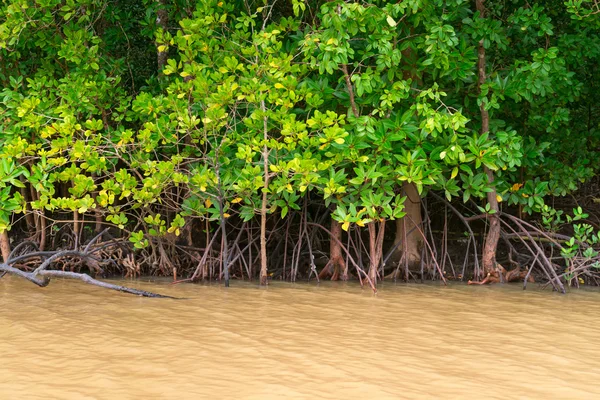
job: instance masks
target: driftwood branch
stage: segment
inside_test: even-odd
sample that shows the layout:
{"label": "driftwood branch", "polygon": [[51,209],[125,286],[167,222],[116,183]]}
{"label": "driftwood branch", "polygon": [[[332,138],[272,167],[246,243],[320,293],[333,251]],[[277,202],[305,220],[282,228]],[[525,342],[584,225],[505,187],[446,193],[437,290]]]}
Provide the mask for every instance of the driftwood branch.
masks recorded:
{"label": "driftwood branch", "polygon": [[[105,232],[102,232],[88,244],[83,251],[65,250],[53,252],[45,251],[36,251],[19,256],[15,256],[17,251],[26,247],[24,243],[16,247],[9,257],[6,263],[0,263],[0,278],[9,273],[23,278],[41,287],[49,286],[50,278],[56,277],[74,279],[80,280],[88,284],[104,288],[145,297],[160,298],[175,298],[173,297],[154,293],[109,283],[95,279],[85,273],[51,270],[46,269],[53,263],[65,257],[78,258],[91,268],[98,270],[100,269],[100,259],[92,255],[91,245]],[[41,265],[32,272],[27,272],[14,267],[16,264],[24,260],[38,257],[41,261]]]}

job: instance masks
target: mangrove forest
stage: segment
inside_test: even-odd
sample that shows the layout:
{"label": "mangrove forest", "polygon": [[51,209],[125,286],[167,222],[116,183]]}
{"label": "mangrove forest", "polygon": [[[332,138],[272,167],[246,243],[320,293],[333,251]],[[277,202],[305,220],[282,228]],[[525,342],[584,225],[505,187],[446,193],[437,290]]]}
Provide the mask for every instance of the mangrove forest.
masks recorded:
{"label": "mangrove forest", "polygon": [[240,282],[354,280],[374,292],[385,281],[487,284],[518,282],[564,292],[570,288],[600,283],[600,0],[363,0],[5,0],[0,5],[0,275],[11,274],[45,287],[54,278],[67,278],[143,296],[162,296],[104,280],[110,277],[166,276],[175,283],[222,282],[226,287]]}

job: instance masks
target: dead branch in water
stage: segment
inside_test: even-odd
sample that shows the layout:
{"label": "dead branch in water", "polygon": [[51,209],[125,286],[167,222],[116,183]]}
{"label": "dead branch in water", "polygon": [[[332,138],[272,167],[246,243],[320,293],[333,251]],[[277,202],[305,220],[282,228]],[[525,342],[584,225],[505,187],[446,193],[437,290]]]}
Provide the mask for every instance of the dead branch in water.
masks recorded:
{"label": "dead branch in water", "polygon": [[[101,272],[100,263],[103,261],[94,255],[95,251],[91,246],[107,231],[103,231],[93,238],[87,246],[81,251],[71,250],[51,251],[35,251],[19,256],[15,256],[16,252],[26,247],[26,244],[31,245],[37,250],[37,245],[27,242],[22,243],[13,250],[5,263],[0,263],[0,278],[9,273],[19,276],[41,287],[48,286],[52,277],[56,277],[74,279],[80,280],[88,284],[104,288],[145,297],[158,298],[174,298],[174,297],[131,288],[101,281],[91,277],[87,274],[66,271],[50,270],[46,269],[53,263],[65,257],[78,258],[90,268]],[[36,258],[41,260],[41,264],[33,272],[27,272],[14,267],[19,262]]]}

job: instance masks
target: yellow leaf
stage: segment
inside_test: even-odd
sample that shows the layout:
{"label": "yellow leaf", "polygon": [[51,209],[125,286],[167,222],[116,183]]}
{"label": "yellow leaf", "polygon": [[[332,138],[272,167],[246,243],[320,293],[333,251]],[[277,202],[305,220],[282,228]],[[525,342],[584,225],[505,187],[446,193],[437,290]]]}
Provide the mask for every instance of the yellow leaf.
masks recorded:
{"label": "yellow leaf", "polygon": [[240,197],[238,197],[234,199],[230,202],[233,204],[236,204],[242,201],[243,199]]}
{"label": "yellow leaf", "polygon": [[281,83],[277,83],[273,86],[278,89],[283,89],[285,88],[284,85],[281,84]]}
{"label": "yellow leaf", "polygon": [[211,200],[207,198],[204,203],[205,203],[205,207],[209,208],[212,204]]}
{"label": "yellow leaf", "polygon": [[498,193],[496,196],[496,200],[499,202],[502,202],[502,195],[501,197]]}
{"label": "yellow leaf", "polygon": [[342,138],[336,138],[335,141],[338,144],[342,144],[346,141]]}
{"label": "yellow leaf", "polygon": [[358,220],[356,223],[358,226],[363,227],[366,225],[364,223],[363,220]]}
{"label": "yellow leaf", "polygon": [[515,192],[519,190],[523,185],[522,183],[517,183],[513,184],[510,190],[513,192]]}
{"label": "yellow leaf", "polygon": [[348,231],[350,223],[351,222],[345,222],[342,224],[342,228],[344,231]]}
{"label": "yellow leaf", "polygon": [[455,178],[457,176],[458,172],[458,167],[455,167],[452,171],[451,175],[451,179]]}
{"label": "yellow leaf", "polygon": [[397,24],[395,20],[390,16],[388,15],[386,19],[387,23],[392,27],[395,27]]}
{"label": "yellow leaf", "polygon": [[330,38],[327,42],[326,44],[328,45],[330,44],[334,44],[336,41],[336,39],[334,38]]}
{"label": "yellow leaf", "polygon": [[225,218],[229,218],[230,216],[230,214],[226,213],[224,213],[223,216]]}

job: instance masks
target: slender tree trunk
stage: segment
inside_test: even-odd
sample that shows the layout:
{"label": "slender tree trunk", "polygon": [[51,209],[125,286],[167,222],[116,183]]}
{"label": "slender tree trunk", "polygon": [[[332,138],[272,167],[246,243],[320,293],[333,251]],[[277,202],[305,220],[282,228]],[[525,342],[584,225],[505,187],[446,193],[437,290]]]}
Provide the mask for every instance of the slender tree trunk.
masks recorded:
{"label": "slender tree trunk", "polygon": [[[102,213],[101,209],[99,205],[98,204],[94,211],[95,225],[95,229],[94,229],[96,234],[102,232],[103,228],[103,222],[104,222]],[[93,175],[95,179],[96,184],[99,184],[98,180],[99,178],[98,173],[94,173]],[[99,192],[95,191],[93,194],[94,199],[95,198],[97,197]],[[105,121],[104,125],[106,130],[108,127],[108,123]],[[105,111],[103,111],[103,119],[106,120],[106,117],[104,117]]]}
{"label": "slender tree trunk", "polygon": [[[488,178],[489,183],[493,190],[487,193],[487,199],[490,209],[495,213],[489,215],[489,221],[490,223],[488,233],[485,240],[482,258],[484,273],[493,275],[497,274],[496,261],[496,254],[501,228],[498,216],[499,207],[497,197],[497,193],[494,186],[494,172],[484,165],[484,170]],[[478,88],[486,82],[486,52],[484,47],[483,40],[480,40],[478,47]],[[485,108],[485,104],[481,103],[480,109],[482,125],[481,130],[482,134],[489,132],[489,113]],[[480,14],[480,18],[485,18],[485,9],[484,0],[476,0],[476,7]]]}
{"label": "slender tree trunk", "polygon": [[74,242],[74,246],[75,250],[78,250],[79,246],[80,225],[79,215],[78,211],[74,211],[73,214],[73,218],[74,222],[73,222]]}
{"label": "slender tree trunk", "polygon": [[222,249],[221,256],[224,273],[225,287],[230,287],[229,258],[228,240],[227,237],[226,222],[224,214],[224,196],[222,188],[222,183],[220,173],[220,164],[218,161],[218,154],[217,157],[217,175],[219,195],[218,201],[219,205],[220,222],[220,226],[222,239]]}
{"label": "slender tree trunk", "polygon": [[[45,250],[46,238],[46,226],[45,211],[42,209],[41,211],[40,209],[39,222],[40,237],[39,242],[39,248],[40,252]],[[37,225],[36,228],[37,230]]]}
{"label": "slender tree trunk", "polygon": [[10,243],[10,239],[8,233],[8,231],[3,231],[5,232],[0,233],[0,249],[3,259],[4,263],[8,263],[8,258],[10,254],[11,250]]}
{"label": "slender tree trunk", "polygon": [[[342,228],[339,222],[332,219],[331,226],[331,233],[339,240],[330,240],[330,260],[323,272],[327,273],[326,269],[333,267],[332,280],[338,279],[339,275],[339,269],[341,266],[343,272],[342,277],[343,281],[348,279],[347,268],[344,259],[342,255],[341,242]],[[347,65],[343,64],[341,67],[342,73],[343,71],[346,86],[349,96],[350,104],[353,115],[357,118],[361,115],[356,102],[351,77]],[[340,9],[338,7],[338,14],[340,13]]]}
{"label": "slender tree trunk", "polygon": [[[269,183],[268,148],[267,144],[268,136],[268,122],[266,114],[263,116],[263,138],[264,142],[262,158],[263,156],[264,176],[263,189],[261,207],[261,217],[260,240],[260,249],[261,253],[260,256],[261,260],[260,281],[260,285],[266,285],[268,273],[267,262],[266,230],[267,214],[267,192]],[[266,109],[264,99],[261,102],[261,110],[266,113]]]}
{"label": "slender tree trunk", "polygon": [[415,184],[406,182],[403,186],[403,193],[407,198],[404,204],[405,217],[396,220],[396,232],[394,244],[402,243],[397,249],[396,259],[400,261],[400,254],[406,254],[408,265],[412,267],[420,264],[421,256],[422,237],[418,230],[422,227],[421,198]]}
{"label": "slender tree trunk", "polygon": [[27,229],[30,236],[32,236],[36,233],[36,229],[34,216],[32,212],[31,205],[31,198],[30,191],[28,187],[29,185],[21,175],[21,181],[25,186],[20,189],[21,194],[24,198],[26,203],[26,209],[25,214]]}

